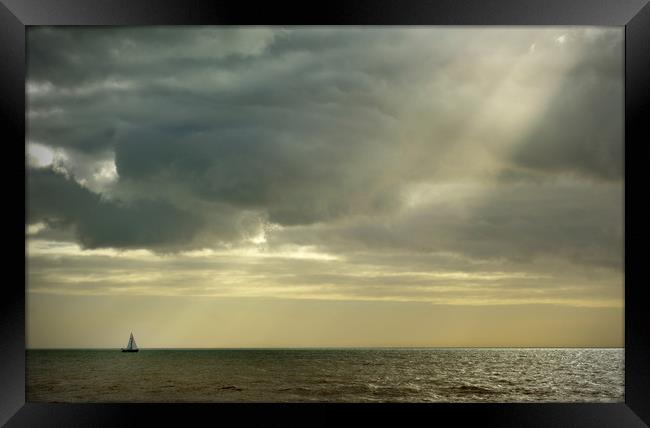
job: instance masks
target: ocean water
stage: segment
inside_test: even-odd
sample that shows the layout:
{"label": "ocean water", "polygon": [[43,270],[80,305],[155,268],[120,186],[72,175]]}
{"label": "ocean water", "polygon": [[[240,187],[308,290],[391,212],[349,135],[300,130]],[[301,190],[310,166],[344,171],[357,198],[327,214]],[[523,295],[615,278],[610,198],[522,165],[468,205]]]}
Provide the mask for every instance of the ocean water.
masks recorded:
{"label": "ocean water", "polygon": [[118,350],[27,350],[27,402],[620,402],[624,401],[624,349],[475,349],[441,348],[401,349],[299,349],[141,350],[137,353],[123,353]]}

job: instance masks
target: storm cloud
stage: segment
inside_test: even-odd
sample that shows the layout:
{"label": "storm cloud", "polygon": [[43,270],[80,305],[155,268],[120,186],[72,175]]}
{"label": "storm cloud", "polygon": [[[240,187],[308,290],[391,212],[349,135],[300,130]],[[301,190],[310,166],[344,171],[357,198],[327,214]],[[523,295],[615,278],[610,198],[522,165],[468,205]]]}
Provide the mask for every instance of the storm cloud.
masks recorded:
{"label": "storm cloud", "polygon": [[192,213],[160,200],[139,199],[128,203],[112,200],[103,200],[100,195],[95,194],[64,175],[49,169],[32,169],[28,178],[30,195],[29,220],[36,223],[42,222],[51,227],[73,226],[77,238],[82,245],[87,248],[107,247],[134,248],[171,242],[189,240],[199,230],[200,222]]}
{"label": "storm cloud", "polygon": [[[621,286],[623,242],[623,34],[621,29],[573,27],[541,28],[314,28],[244,27],[70,28],[33,28],[28,31],[27,127],[28,211],[29,239],[65,242],[83,249],[146,250],[150,256],[212,250],[221,261],[218,272],[258,272],[272,287],[302,286],[327,296],[382,298],[430,297],[447,286],[456,287],[453,296],[483,296],[487,289],[503,300],[527,294],[532,288],[558,298],[577,298],[586,283],[587,269],[603,269],[603,283],[591,289],[591,297],[613,299]],[[461,288],[452,277],[462,270],[478,277],[528,271],[532,278],[513,277],[493,288]],[[263,265],[241,266],[220,251],[249,251],[252,245],[258,255],[290,254]],[[35,265],[45,273],[54,269],[43,252]],[[437,280],[422,275],[430,271],[441,272]],[[338,270],[333,273],[329,257],[335,257]],[[36,271],[33,281],[44,285],[45,281]],[[354,271],[375,272],[362,279]],[[204,271],[225,278],[212,267]]]}

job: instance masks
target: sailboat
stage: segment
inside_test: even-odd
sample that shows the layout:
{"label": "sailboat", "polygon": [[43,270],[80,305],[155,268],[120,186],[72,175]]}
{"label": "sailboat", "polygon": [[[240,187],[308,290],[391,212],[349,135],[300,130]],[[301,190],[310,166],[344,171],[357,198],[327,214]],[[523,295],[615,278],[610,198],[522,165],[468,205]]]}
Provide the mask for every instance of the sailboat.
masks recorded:
{"label": "sailboat", "polygon": [[135,341],[132,333],[131,332],[128,343],[126,348],[121,348],[122,353],[123,352],[138,352],[138,348]]}

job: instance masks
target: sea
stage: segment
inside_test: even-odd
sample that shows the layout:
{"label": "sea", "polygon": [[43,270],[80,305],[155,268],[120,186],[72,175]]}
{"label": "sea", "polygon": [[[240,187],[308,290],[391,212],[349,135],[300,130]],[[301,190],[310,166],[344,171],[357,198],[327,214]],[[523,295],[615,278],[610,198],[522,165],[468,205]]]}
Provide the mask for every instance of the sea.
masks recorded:
{"label": "sea", "polygon": [[118,350],[26,350],[26,401],[33,402],[99,403],[105,402],[356,402],[624,402],[624,349],[514,348],[370,348],[360,349],[142,349],[136,353],[123,353]]}

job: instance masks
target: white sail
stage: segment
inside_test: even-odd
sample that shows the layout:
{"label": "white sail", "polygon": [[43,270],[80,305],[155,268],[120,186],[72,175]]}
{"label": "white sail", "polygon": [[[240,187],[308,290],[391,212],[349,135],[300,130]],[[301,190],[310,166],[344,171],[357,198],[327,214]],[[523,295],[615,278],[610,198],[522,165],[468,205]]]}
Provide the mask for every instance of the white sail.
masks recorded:
{"label": "white sail", "polygon": [[131,333],[126,349],[130,350],[137,349],[137,346],[133,337],[133,334]]}

